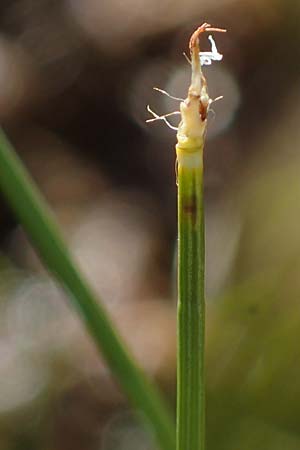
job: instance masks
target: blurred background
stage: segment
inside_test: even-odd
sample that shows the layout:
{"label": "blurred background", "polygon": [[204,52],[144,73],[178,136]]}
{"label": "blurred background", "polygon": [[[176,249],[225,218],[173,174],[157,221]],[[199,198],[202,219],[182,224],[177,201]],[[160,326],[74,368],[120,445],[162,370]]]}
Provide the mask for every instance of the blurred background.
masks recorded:
{"label": "blurred background", "polygon": [[[160,122],[146,124],[148,103],[159,115],[178,109],[178,103],[152,89],[155,85],[178,97],[185,97],[189,79],[189,66],[184,56],[191,32],[204,21],[229,29],[227,34],[214,36],[223,61],[205,69],[212,98],[223,94],[224,99],[213,105],[205,154],[205,189],[207,249],[207,450],[295,450],[300,448],[300,152],[300,3],[296,0],[31,0],[0,0],[0,121],[21,157],[54,210],[74,254],[96,291],[102,296],[109,311],[143,368],[158,382],[175,408],[176,340],[175,336],[176,302],[174,294],[174,259],[176,239],[175,133]],[[0,205],[0,450],[155,450],[150,434],[142,428],[63,294],[42,267],[23,232],[1,196]],[[202,49],[210,49],[205,37],[202,42]]]}

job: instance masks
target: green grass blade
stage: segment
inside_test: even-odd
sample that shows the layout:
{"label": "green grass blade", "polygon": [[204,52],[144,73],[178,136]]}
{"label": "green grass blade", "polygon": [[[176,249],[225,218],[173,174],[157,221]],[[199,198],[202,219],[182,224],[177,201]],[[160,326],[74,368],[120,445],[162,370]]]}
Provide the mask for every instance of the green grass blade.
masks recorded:
{"label": "green grass blade", "polygon": [[12,210],[25,229],[33,245],[36,249],[48,270],[57,278],[67,292],[72,303],[79,313],[89,333],[102,353],[115,377],[130,400],[143,415],[151,423],[159,444],[163,450],[175,450],[175,431],[171,413],[156,388],[148,379],[135,362],[122,342],[105,311],[75,264],[58,227],[42,196],[28,174],[2,130],[0,130],[0,186]]}

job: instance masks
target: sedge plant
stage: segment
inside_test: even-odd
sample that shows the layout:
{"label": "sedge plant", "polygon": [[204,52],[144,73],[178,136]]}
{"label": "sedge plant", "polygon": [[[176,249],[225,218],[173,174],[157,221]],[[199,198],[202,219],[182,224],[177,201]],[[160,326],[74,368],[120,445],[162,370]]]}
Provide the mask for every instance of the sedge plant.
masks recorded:
{"label": "sedge plant", "polygon": [[178,206],[178,306],[177,395],[177,450],[205,450],[205,384],[204,365],[205,343],[205,288],[204,284],[205,266],[204,212],[203,203],[203,150],[207,124],[207,113],[212,101],[208,94],[206,81],[201,68],[201,57],[199,45],[199,36],[206,31],[225,31],[214,28],[205,23],[194,32],[190,40],[190,46],[192,76],[187,98],[180,106],[181,120],[177,134],[178,142],[176,146],[177,162]]}
{"label": "sedge plant", "polygon": [[209,31],[225,32],[225,30],[213,27],[205,23],[192,34],[189,45],[192,76],[187,98],[180,103],[180,111],[161,116],[148,109],[154,117],[148,121],[163,120],[173,129],[177,129],[169,124],[167,117],[173,114],[180,114],[181,121],[177,130],[176,161],[176,171],[178,190],[178,303],[177,326],[177,419],[176,450],[205,450],[205,382],[204,369],[205,337],[205,289],[204,285],[205,263],[204,215],[203,200],[203,149],[207,126],[207,116],[210,105],[214,101],[208,96],[207,84],[201,66],[210,64],[214,60],[222,60],[222,55],[218,52],[212,36],[208,36],[212,46],[211,52],[200,52],[199,38],[202,33]]}
{"label": "sedge plant", "polygon": [[203,194],[203,150],[207,124],[207,113],[212,101],[208,94],[206,81],[201,68],[201,63],[211,63],[210,59],[221,59],[222,55],[217,52],[213,41],[211,56],[208,51],[201,55],[199,45],[199,36],[206,31],[226,31],[214,28],[205,23],[192,34],[190,41],[190,49],[192,76],[187,98],[180,104],[181,120],[177,134],[178,142],[176,146],[177,165],[178,201],[178,316],[177,406],[177,450],[205,450],[205,382],[204,365],[205,343],[205,288],[204,284],[205,268],[205,248]]}
{"label": "sedge plant", "polygon": [[[178,206],[178,329],[177,396],[177,450],[205,450],[205,382],[204,369],[205,337],[205,288],[204,284],[205,268],[205,248],[203,194],[203,150],[207,124],[207,113],[212,101],[208,94],[206,80],[201,69],[201,57],[206,58],[202,62],[210,62],[209,51],[201,55],[199,47],[199,36],[206,31],[226,31],[214,28],[205,23],[194,32],[190,40],[190,49],[192,76],[187,98],[180,104],[181,120],[177,134],[178,142],[176,146],[177,162]],[[213,40],[211,59],[221,59],[222,55],[217,54]]]}

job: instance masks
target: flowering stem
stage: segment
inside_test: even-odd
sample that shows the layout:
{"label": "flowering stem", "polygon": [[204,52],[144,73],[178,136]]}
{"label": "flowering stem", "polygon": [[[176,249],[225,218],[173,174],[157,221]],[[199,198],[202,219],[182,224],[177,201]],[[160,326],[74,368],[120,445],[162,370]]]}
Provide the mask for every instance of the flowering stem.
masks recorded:
{"label": "flowering stem", "polygon": [[190,44],[192,71],[191,83],[186,100],[180,104],[181,119],[177,135],[178,143],[176,147],[178,167],[177,180],[178,184],[178,320],[177,399],[177,450],[205,450],[205,394],[204,371],[205,319],[205,299],[204,286],[205,264],[204,214],[203,203],[203,153],[204,141],[207,123],[207,114],[211,101],[208,95],[206,81],[201,68],[199,41],[199,35],[205,31],[225,31],[212,28],[207,24],[202,24],[191,37]]}

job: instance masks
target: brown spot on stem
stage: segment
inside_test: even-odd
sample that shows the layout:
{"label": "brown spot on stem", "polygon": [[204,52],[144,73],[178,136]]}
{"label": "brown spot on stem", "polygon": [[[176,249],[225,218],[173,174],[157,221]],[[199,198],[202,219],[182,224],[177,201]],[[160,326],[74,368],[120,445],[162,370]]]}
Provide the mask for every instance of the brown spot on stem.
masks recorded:
{"label": "brown spot on stem", "polygon": [[190,217],[192,221],[193,225],[195,225],[197,218],[197,201],[196,196],[192,196],[192,197],[188,199],[184,199],[182,204],[183,214]]}

